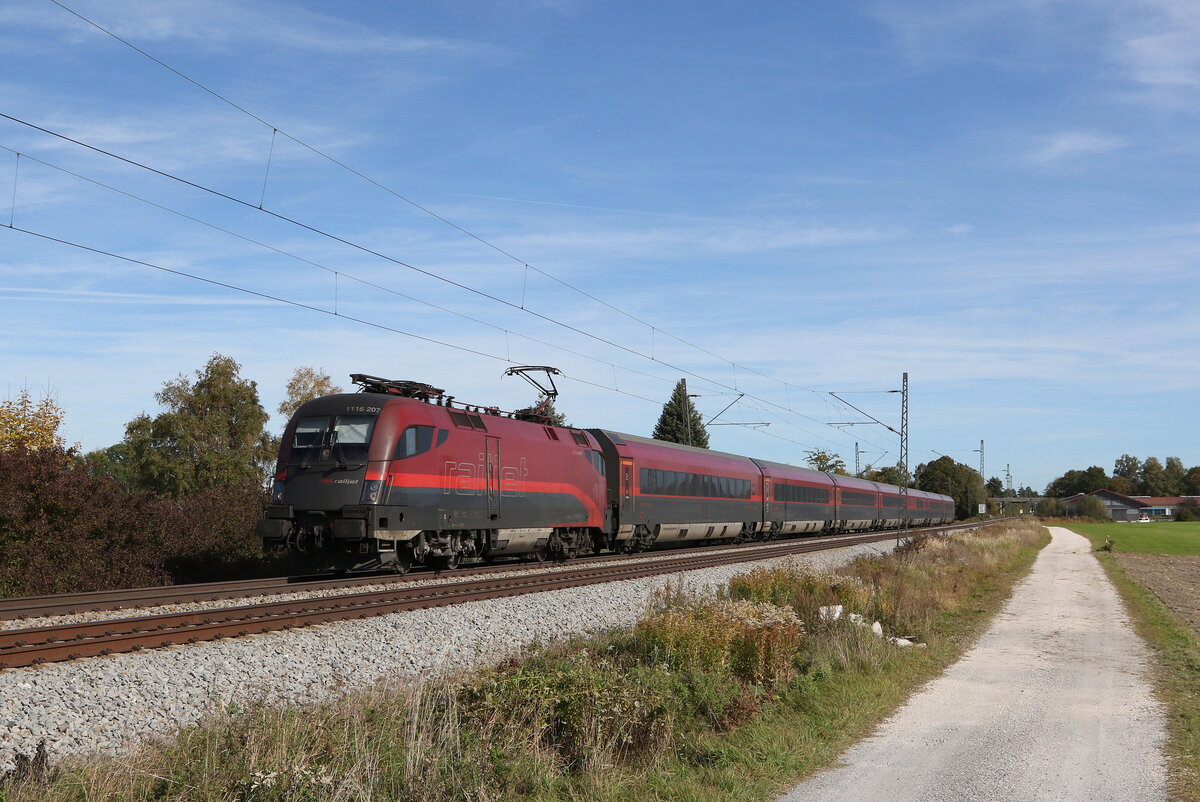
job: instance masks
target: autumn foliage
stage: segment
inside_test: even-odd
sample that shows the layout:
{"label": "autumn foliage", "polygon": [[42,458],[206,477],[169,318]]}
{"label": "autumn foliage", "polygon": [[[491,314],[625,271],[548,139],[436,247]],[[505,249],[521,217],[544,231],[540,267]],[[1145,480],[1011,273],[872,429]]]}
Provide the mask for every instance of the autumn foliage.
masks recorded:
{"label": "autumn foliage", "polygon": [[20,445],[30,449],[61,448],[66,443],[58,432],[64,416],[62,409],[48,396],[34,402],[27,389],[22,389],[16,399],[0,400],[0,450],[7,450]]}
{"label": "autumn foliage", "polygon": [[149,492],[132,491],[113,477],[93,472],[87,463],[64,449],[17,446],[0,451],[0,578],[0,596],[35,595],[201,581],[279,572],[262,557],[253,527],[264,502],[261,488],[253,482],[202,491],[178,501]]}
{"label": "autumn foliage", "polygon": [[[81,457],[58,432],[65,414],[50,397],[35,402],[26,391],[0,405],[0,596],[34,595],[221,580],[286,573],[278,558],[263,556],[254,526],[266,501],[263,481],[274,454],[274,441],[264,428],[268,418],[259,401],[256,383],[240,378],[238,362],[215,353],[200,371],[166,382],[156,398],[166,409],[156,416],[140,415],[129,424],[123,442]],[[325,385],[307,388],[320,393]]]}

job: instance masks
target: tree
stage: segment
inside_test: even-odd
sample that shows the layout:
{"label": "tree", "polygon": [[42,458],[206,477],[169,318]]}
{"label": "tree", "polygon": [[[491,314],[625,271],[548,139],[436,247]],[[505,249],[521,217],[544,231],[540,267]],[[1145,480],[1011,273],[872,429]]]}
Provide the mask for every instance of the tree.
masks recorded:
{"label": "tree", "polygon": [[1196,466],[1189,469],[1185,476],[1183,494],[1191,496],[1200,496],[1200,466]]}
{"label": "tree", "polygon": [[815,470],[827,473],[833,473],[841,475],[848,475],[845,463],[837,454],[824,450],[818,449],[805,451],[805,460],[808,465]]}
{"label": "tree", "polygon": [[1167,496],[1166,488],[1167,480],[1164,467],[1156,457],[1148,457],[1142,464],[1140,471],[1140,486],[1141,494],[1152,496]]}
{"label": "tree", "polygon": [[9,449],[20,446],[33,450],[65,447],[65,440],[57,433],[66,413],[47,395],[35,403],[27,389],[21,389],[16,399],[0,400],[0,449]]}
{"label": "tree", "polygon": [[556,409],[552,399],[545,404],[539,413],[538,404],[515,410],[513,414],[516,419],[560,427],[570,427],[565,415]]}
{"label": "tree", "polygon": [[303,366],[296,369],[286,387],[286,399],[276,408],[279,414],[291,418],[303,403],[318,398],[343,392],[341,387],[333,383],[331,377],[321,369]]}
{"label": "tree", "polygon": [[1139,477],[1141,464],[1137,457],[1127,454],[1123,454],[1114,462],[1113,477],[1124,477],[1136,483]]}
{"label": "tree", "polygon": [[948,457],[944,456],[929,463],[918,466],[915,475],[918,489],[948,495],[954,498],[957,518],[964,519],[978,515],[978,505],[985,502],[986,492],[984,480],[977,471]]}
{"label": "tree", "polygon": [[1180,457],[1167,457],[1164,469],[1164,481],[1165,491],[1163,495],[1170,496],[1182,495],[1186,482],[1187,472]]}
{"label": "tree", "polygon": [[986,491],[988,496],[993,498],[1005,496],[1005,490],[1003,482],[997,477],[991,477],[986,484]]}
{"label": "tree", "polygon": [[1175,521],[1200,521],[1200,502],[1194,499],[1186,499],[1177,507]]}
{"label": "tree", "polygon": [[860,477],[870,481],[878,482],[895,486],[910,486],[911,483],[906,480],[903,467],[898,464],[894,466],[887,466],[877,469],[871,469],[864,472]]}
{"label": "tree", "polygon": [[1064,497],[1084,493],[1088,493],[1098,489],[1108,489],[1111,481],[1102,467],[1092,466],[1085,470],[1070,470],[1062,476],[1052,481],[1047,487],[1045,492],[1045,496]]}
{"label": "tree", "polygon": [[1125,476],[1114,476],[1109,481],[1109,489],[1118,493],[1129,496],[1136,494],[1137,488],[1135,481]]}
{"label": "tree", "polygon": [[134,489],[151,490],[178,498],[203,488],[222,487],[250,480],[262,482],[275,456],[272,439],[264,429],[268,417],[259,400],[256,383],[239,377],[240,365],[231,358],[215,353],[202,370],[196,371],[194,381],[182,376],[167,382],[155,397],[168,410],[152,418],[143,413],[127,425],[125,438],[115,453],[110,448],[106,454],[116,459],[128,470],[129,483]]}
{"label": "tree", "polygon": [[130,447],[127,441],[123,441],[107,448],[89,452],[83,457],[83,461],[89,471],[94,475],[111,477],[127,487],[133,487],[135,483],[135,477],[130,460]]}
{"label": "tree", "polygon": [[676,385],[669,399],[665,404],[651,436],[655,439],[703,448],[709,448],[709,437],[699,413],[687,394],[686,379],[681,379]]}

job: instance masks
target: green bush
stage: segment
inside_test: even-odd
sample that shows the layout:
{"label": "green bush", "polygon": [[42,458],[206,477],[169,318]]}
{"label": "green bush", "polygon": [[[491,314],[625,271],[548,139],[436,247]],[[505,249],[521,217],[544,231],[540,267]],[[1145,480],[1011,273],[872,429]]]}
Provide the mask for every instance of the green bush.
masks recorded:
{"label": "green bush", "polygon": [[70,451],[50,448],[36,450],[19,447],[0,451],[0,572],[0,596],[37,595],[228,579],[282,572],[277,560],[264,558],[253,526],[264,505],[264,493],[256,483],[243,483],[221,488],[208,488],[177,501],[151,492],[133,491],[110,475],[96,474]]}
{"label": "green bush", "polygon": [[730,599],[715,599],[674,604],[652,612],[635,629],[636,647],[643,657],[653,663],[662,663],[674,669],[704,669],[728,674],[745,683],[770,686],[790,676],[793,658],[803,637],[804,625],[792,609],[765,602]]}
{"label": "green bush", "polygon": [[816,571],[801,561],[791,561],[775,568],[757,568],[749,573],[733,577],[727,586],[730,598],[758,603],[767,603],[791,609],[812,633],[830,625],[832,619],[820,617],[820,607],[842,605],[845,612],[872,615],[874,608],[875,588],[858,577]]}
{"label": "green bush", "polygon": [[1069,505],[1069,511],[1071,515],[1094,520],[1107,521],[1111,519],[1106,506],[1098,497],[1089,495],[1082,497]]}
{"label": "green bush", "polygon": [[1067,510],[1063,502],[1055,498],[1044,498],[1038,502],[1035,508],[1036,515],[1043,518],[1060,518],[1067,516]]}
{"label": "green bush", "polygon": [[458,695],[459,708],[485,743],[550,754],[569,772],[587,771],[614,759],[627,760],[663,747],[671,732],[672,706],[662,671],[638,671],[640,681],[633,683],[611,655],[585,650],[572,654],[554,650],[517,664],[486,672],[471,682]]}
{"label": "green bush", "polygon": [[1175,521],[1200,521],[1200,503],[1193,499],[1188,499],[1181,502],[1176,511]]}

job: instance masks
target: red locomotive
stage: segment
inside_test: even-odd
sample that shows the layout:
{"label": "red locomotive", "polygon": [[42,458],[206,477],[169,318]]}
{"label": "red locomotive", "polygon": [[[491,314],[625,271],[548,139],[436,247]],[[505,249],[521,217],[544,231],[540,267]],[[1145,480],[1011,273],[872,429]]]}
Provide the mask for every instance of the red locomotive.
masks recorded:
{"label": "red locomotive", "polygon": [[500,414],[498,410],[455,406],[452,398],[427,385],[353,374],[362,392],[324,397],[302,404],[287,426],[282,441],[271,499],[257,528],[266,548],[290,550],[306,570],[406,570],[415,563],[452,569],[464,558],[518,556],[563,558],[607,550],[629,552],[686,543],[762,540],[785,535],[889,528],[907,518],[915,526],[953,520],[952,498],[910,489],[906,510],[898,487],[604,430],[558,427]]}

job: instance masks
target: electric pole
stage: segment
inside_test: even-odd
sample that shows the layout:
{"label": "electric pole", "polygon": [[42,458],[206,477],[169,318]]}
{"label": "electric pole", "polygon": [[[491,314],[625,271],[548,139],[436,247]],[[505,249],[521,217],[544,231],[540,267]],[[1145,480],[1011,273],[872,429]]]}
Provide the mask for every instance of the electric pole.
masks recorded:
{"label": "electric pole", "polygon": [[908,463],[909,459],[908,442],[908,372],[903,373],[901,394],[902,398],[900,444],[900,458],[902,469],[902,478],[900,486],[901,516],[900,526],[897,531],[897,547],[899,547],[902,537],[907,537],[909,529],[908,489]]}
{"label": "electric pole", "polygon": [[860,476],[861,474],[859,442],[855,442],[855,476]]}
{"label": "electric pole", "polygon": [[686,421],[687,443],[689,446],[693,445],[692,437],[690,409],[688,407],[690,401],[687,392],[686,378],[681,379],[684,400],[683,413]]}

